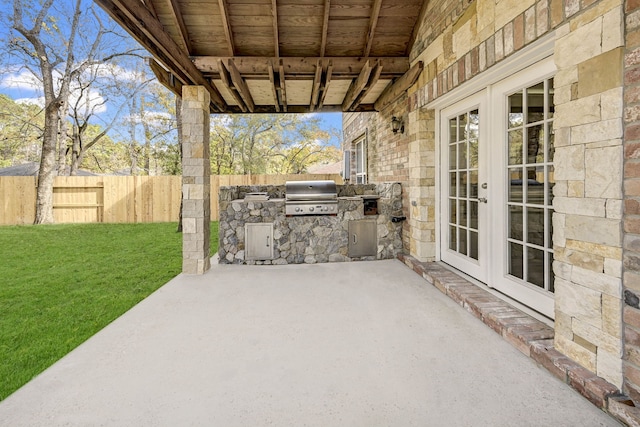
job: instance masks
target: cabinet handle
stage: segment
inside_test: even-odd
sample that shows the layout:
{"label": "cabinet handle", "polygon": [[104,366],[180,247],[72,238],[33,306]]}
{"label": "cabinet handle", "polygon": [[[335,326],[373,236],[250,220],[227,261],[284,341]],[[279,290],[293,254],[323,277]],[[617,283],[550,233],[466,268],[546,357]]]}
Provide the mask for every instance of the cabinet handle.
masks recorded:
{"label": "cabinet handle", "polygon": [[267,236],[266,239],[266,247],[269,247],[269,244],[270,236]]}
{"label": "cabinet handle", "polygon": [[355,233],[353,236],[353,243],[356,244],[357,244],[357,236]]}

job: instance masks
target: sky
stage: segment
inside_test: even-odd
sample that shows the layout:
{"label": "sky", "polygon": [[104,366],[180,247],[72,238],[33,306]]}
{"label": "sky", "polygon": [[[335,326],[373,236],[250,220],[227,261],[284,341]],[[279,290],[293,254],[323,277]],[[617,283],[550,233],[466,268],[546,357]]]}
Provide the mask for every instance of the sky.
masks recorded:
{"label": "sky", "polygon": [[[42,91],[38,88],[38,84],[27,70],[18,68],[19,64],[11,63],[7,55],[3,55],[0,59],[0,94],[5,94],[13,99],[28,102],[42,103]],[[333,133],[337,132],[341,135],[342,123],[342,113],[318,113],[321,128]],[[9,32],[7,15],[11,13],[12,1],[2,1],[0,5],[0,40],[6,43]],[[100,112],[104,117],[103,121],[108,122],[107,117],[116,110],[118,106],[107,103]],[[66,5],[71,5],[74,0],[56,0],[54,7],[59,11],[64,10]],[[97,103],[103,100],[102,95],[96,91],[88,96]],[[105,20],[109,19],[99,7],[96,8],[103,14]],[[126,75],[128,71],[123,69],[119,75]],[[61,27],[65,25],[64,20],[59,21]],[[37,4],[37,0],[29,0],[25,3],[33,2]],[[340,144],[336,139],[333,144]],[[90,4],[90,0],[85,0]]]}

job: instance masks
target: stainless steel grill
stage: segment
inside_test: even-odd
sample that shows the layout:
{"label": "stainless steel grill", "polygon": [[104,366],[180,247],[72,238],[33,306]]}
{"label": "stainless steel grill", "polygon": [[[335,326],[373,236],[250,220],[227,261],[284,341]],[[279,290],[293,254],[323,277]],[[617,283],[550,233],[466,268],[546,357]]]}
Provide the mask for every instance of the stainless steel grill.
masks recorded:
{"label": "stainless steel grill", "polygon": [[286,215],[337,215],[337,193],[335,181],[327,180],[319,180],[317,181],[287,181],[285,185],[285,208]]}

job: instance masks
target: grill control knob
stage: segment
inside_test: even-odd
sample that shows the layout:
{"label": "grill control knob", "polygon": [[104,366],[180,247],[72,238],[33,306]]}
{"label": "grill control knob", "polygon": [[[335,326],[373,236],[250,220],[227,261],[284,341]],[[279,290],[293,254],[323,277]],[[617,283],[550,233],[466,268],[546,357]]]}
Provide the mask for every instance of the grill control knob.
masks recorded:
{"label": "grill control knob", "polygon": [[297,212],[298,212],[302,209],[300,207],[296,207],[295,210]]}
{"label": "grill control knob", "polygon": [[309,207],[309,211],[312,212],[314,211],[314,207]]}

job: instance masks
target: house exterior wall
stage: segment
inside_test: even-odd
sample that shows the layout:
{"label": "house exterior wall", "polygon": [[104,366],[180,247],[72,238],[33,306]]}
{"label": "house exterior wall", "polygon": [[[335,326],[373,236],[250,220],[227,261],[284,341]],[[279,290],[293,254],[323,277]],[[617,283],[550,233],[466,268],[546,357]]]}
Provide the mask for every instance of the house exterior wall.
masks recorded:
{"label": "house exterior wall", "polygon": [[[364,121],[356,115],[345,120],[345,143],[348,148],[353,136],[367,127],[370,147],[370,182],[377,182],[377,178],[395,167],[408,181],[402,185],[408,198],[405,208],[407,214],[405,251],[421,261],[437,260],[436,205],[436,171],[439,167],[437,157],[436,112],[428,105],[476,77],[488,73],[515,54],[543,39],[553,38],[553,57],[557,70],[555,77],[555,175],[553,228],[555,287],[555,348],[618,387],[623,387],[640,404],[640,324],[640,262],[639,227],[632,228],[640,222],[640,192],[632,193],[639,150],[626,143],[626,197],[626,215],[623,238],[623,124],[640,136],[637,104],[630,104],[623,119],[623,73],[625,46],[625,15],[629,29],[640,21],[640,12],[633,13],[636,7],[625,6],[623,0],[441,0],[430,2],[411,54],[412,62],[423,60],[424,71],[406,96]],[[627,99],[637,99],[637,52],[628,48],[631,38],[640,46],[637,33],[627,29]],[[406,132],[392,137],[384,131],[399,110],[404,113]],[[625,308],[626,336],[623,327],[623,240],[625,244],[625,289],[628,296]],[[624,353],[623,336],[635,345]],[[374,157],[381,148],[387,155]],[[387,151],[397,149],[395,156]],[[385,165],[372,165],[381,160]]]}
{"label": "house exterior wall", "polygon": [[624,286],[624,332],[624,359],[623,363],[625,383],[623,391],[638,404],[640,400],[640,238],[640,44],[640,2],[628,0],[625,6],[626,17],[625,38],[626,46],[624,68],[625,102],[624,117],[625,138],[624,145],[624,238],[623,242],[624,264],[623,282]]}

